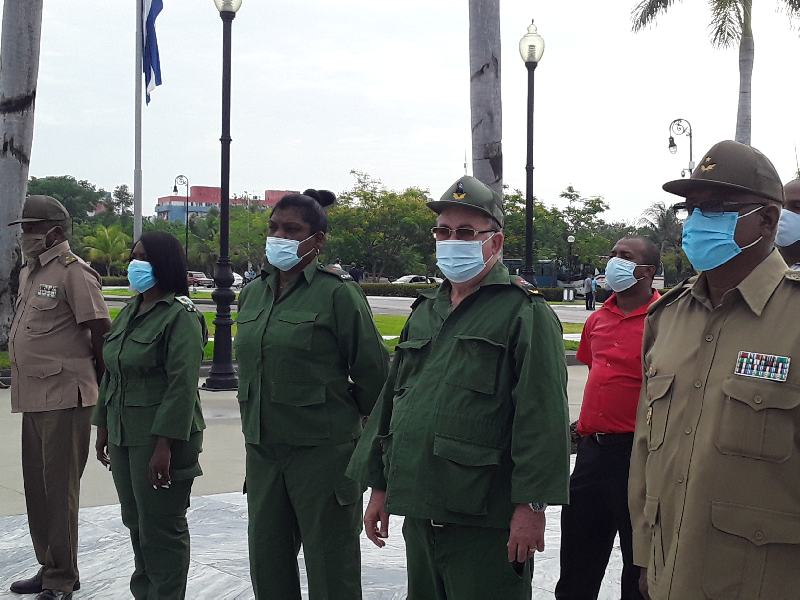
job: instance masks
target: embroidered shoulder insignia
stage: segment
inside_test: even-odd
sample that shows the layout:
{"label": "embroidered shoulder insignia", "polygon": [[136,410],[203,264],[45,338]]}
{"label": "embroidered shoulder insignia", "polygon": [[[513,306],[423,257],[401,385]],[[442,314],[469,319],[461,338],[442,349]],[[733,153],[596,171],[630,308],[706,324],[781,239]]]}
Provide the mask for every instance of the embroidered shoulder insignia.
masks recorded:
{"label": "embroidered shoulder insignia", "polygon": [[320,265],[320,270],[329,274],[335,275],[344,281],[353,281],[352,276],[348,272],[343,269],[340,269],[332,265],[325,265],[327,266]]}
{"label": "embroidered shoulder insignia", "polygon": [[784,276],[787,280],[795,282],[800,282],[800,271],[790,269],[785,272]]}
{"label": "embroidered shoulder insignia", "polygon": [[64,266],[68,266],[78,261],[78,257],[73,254],[70,251],[69,253],[62,255],[61,259]]}
{"label": "embroidered shoulder insignia", "polygon": [[543,298],[543,297],[537,287],[530,283],[521,276],[513,275],[511,278],[511,282],[512,284],[526,292],[529,296]]}
{"label": "embroidered shoulder insignia", "polygon": [[194,304],[191,299],[185,296],[176,296],[175,299],[184,306],[185,309],[189,312],[196,312],[196,308]]}

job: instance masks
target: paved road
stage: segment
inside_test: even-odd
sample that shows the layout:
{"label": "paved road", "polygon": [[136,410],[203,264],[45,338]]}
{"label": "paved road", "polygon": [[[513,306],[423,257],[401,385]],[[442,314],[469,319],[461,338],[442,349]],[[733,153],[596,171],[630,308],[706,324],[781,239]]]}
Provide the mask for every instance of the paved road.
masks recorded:
{"label": "paved road", "polygon": [[[415,299],[404,297],[384,297],[368,296],[368,300],[372,309],[375,314],[395,315],[408,315],[411,309],[411,305]],[[553,305],[554,310],[562,322],[575,323],[584,323],[591,313],[584,308],[583,305]],[[198,304],[198,308],[203,312],[214,312],[215,309],[213,304]],[[108,301],[108,306],[114,308],[120,308],[125,305],[123,300],[117,301]]]}

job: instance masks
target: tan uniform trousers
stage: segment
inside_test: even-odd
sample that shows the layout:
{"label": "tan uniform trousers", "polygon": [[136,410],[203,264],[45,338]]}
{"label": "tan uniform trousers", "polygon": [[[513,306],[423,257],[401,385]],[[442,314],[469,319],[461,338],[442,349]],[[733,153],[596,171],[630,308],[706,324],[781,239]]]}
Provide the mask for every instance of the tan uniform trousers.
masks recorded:
{"label": "tan uniform trousers", "polygon": [[77,565],[78,519],[80,481],[88,456],[91,430],[90,419],[93,406],[41,412],[24,412],[22,423],[22,466],[29,528],[37,560],[42,566],[42,588],[70,592],[79,577]]}

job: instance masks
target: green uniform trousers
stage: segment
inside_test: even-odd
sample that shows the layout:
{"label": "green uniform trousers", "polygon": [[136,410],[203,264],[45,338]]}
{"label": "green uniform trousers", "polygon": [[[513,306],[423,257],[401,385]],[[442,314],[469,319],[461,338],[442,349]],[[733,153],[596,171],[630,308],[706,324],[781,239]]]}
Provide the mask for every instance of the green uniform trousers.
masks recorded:
{"label": "green uniform trousers", "polygon": [[308,581],[309,600],[357,600],[361,598],[359,534],[361,530],[362,496],[359,485],[344,478],[344,472],[355,445],[354,441],[338,445],[318,446],[262,445],[246,444],[246,474],[249,521],[248,534],[251,578],[256,599],[265,600],[300,600],[301,596],[297,556],[302,543]]}
{"label": "green uniform trousers", "polygon": [[43,588],[70,592],[78,579],[77,554],[80,480],[86,464],[89,450],[91,429],[90,420],[92,407],[78,407],[68,409],[39,412],[24,412],[22,420],[22,467],[29,528],[37,560],[42,566]]}
{"label": "green uniform trousers", "polygon": [[197,460],[202,444],[202,432],[193,433],[188,442],[174,441],[171,448],[171,466],[172,482],[170,488],[154,490],[148,479],[149,464],[154,445],[140,446],[117,446],[109,443],[112,473],[120,501],[122,522],[130,531],[135,561],[135,569],[130,581],[130,589],[135,600],[159,600],[182,599],[185,595],[190,556],[190,540],[186,516],[192,484],[195,476],[202,474]]}
{"label": "green uniform trousers", "polygon": [[433,526],[430,520],[406,518],[403,525],[403,531],[406,547],[408,586],[408,600],[531,600],[532,594],[533,559],[526,561],[518,573],[507,559],[508,530],[457,525]]}

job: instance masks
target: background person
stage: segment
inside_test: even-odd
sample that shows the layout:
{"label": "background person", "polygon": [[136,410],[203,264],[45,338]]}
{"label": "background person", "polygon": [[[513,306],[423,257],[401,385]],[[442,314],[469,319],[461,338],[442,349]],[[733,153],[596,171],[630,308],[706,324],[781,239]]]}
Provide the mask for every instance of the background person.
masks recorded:
{"label": "background person", "polygon": [[554,595],[559,600],[580,600],[597,598],[615,538],[619,533],[623,562],[620,597],[624,600],[639,600],[641,596],[638,588],[639,568],[633,564],[631,524],[627,497],[629,465],[642,377],[641,350],[644,323],[648,308],[661,296],[651,286],[660,264],[659,250],[652,241],[639,237],[620,239],[612,249],[606,269],[606,281],[614,293],[585,323],[576,357],[590,368],[577,429],[580,436],[575,467],[570,480],[570,504],[562,508],[561,521],[560,577]]}
{"label": "background person", "polygon": [[794,270],[800,271],[800,178],[788,183],[784,188],[785,200],[778,227],[775,242],[787,264]]}
{"label": "background person", "polygon": [[103,374],[101,347],[110,322],[98,274],[71,251],[67,237],[72,219],[62,204],[52,197],[33,195],[25,200],[21,218],[9,225],[22,224],[21,247],[26,262],[20,272],[16,310],[9,336],[9,346],[12,374],[11,396],[12,412],[22,412],[22,467],[29,529],[36,557],[41,567],[36,575],[13,583],[10,591],[22,594],[37,594],[40,599],[69,599],[80,586],[77,563],[78,519],[80,481],[89,453],[91,407],[97,402],[99,377]]}
{"label": "background person", "polygon": [[561,328],[557,317],[535,289],[517,276],[511,276],[499,258],[503,245],[501,197],[475,178],[462,176],[439,200],[427,204],[439,216],[432,231],[436,240],[437,264],[447,279],[439,288],[422,291],[402,332],[390,374],[347,472],[373,489],[364,520],[367,537],[380,548],[389,534],[389,513],[404,516],[409,598],[451,600],[530,599],[534,551],[543,551],[546,503],[566,503],[569,466],[569,442],[566,397],[566,371]]}
{"label": "background person", "polygon": [[595,287],[593,279],[591,274],[587,274],[583,282],[583,290],[585,298],[585,306],[586,310],[595,310],[594,301]]}
{"label": "background person", "polygon": [[110,467],[119,498],[123,524],[129,529],[135,558],[135,569],[130,582],[131,593],[136,600],[154,599],[167,600],[184,598],[188,574],[190,542],[186,516],[193,479],[202,474],[198,460],[202,445],[202,431],[205,427],[197,387],[206,336],[205,320],[188,298],[184,249],[176,238],[164,232],[145,232],[133,247],[128,272],[129,283],[138,294],[120,311],[107,336],[103,354],[107,368],[92,421],[97,427],[96,455],[101,464]]}
{"label": "background person", "polygon": [[643,383],[630,469],[629,500],[633,529],[634,563],[643,568],[640,584],[653,600],[707,598],[766,600],[796,596],[800,585],[800,539],[795,528],[800,521],[800,451],[798,429],[800,418],[800,325],[796,317],[800,291],[800,277],[788,268],[773,244],[783,199],[783,186],[771,162],[757,149],[732,141],[716,143],[701,159],[691,178],[665,183],[664,189],[687,199],[675,208],[688,216],[683,225],[683,249],[699,275],[675,287],[649,310],[643,337]]}
{"label": "background person", "polygon": [[331,192],[309,190],[281,198],[270,215],[266,254],[270,267],[240,294],[236,348],[240,370],[239,399],[246,446],[246,481],[249,523],[250,572],[256,599],[300,600],[301,596],[297,557],[302,542],[311,600],[353,600],[361,597],[359,533],[361,529],[362,488],[343,474],[361,432],[361,419],[371,411],[388,371],[388,355],[362,290],[346,272],[321,265],[317,258],[325,242],[328,223],[324,208],[336,199]]}

